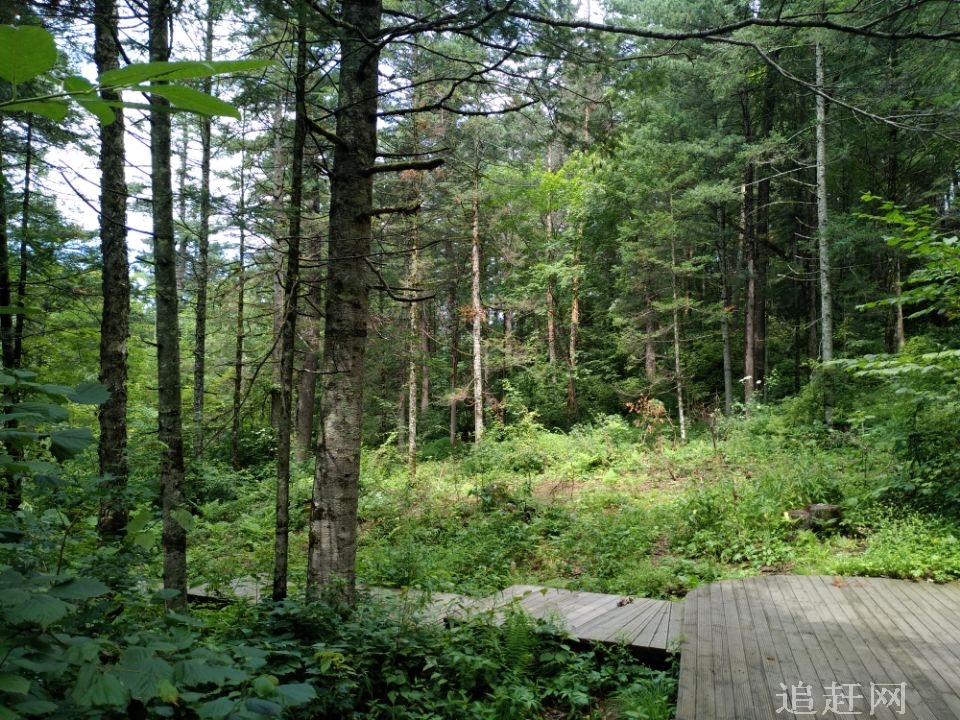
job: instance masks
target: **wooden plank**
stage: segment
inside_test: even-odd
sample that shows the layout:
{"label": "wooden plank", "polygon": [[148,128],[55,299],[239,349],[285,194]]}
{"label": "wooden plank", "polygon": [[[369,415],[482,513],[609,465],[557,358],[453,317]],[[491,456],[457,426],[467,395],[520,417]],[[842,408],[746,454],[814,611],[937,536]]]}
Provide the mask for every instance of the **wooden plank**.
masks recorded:
{"label": "wooden plank", "polygon": [[698,624],[701,590],[697,588],[687,595],[684,601],[683,623],[680,644],[680,670],[678,682],[678,690],[676,720],[696,720],[696,703],[698,692],[698,679],[697,672],[700,660]]}

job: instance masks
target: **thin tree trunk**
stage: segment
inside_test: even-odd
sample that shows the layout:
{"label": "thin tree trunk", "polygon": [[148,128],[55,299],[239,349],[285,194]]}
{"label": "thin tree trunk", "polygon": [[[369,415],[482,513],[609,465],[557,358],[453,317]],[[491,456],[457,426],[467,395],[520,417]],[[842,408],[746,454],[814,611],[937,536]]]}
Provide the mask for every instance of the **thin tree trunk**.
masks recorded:
{"label": "thin tree trunk", "polygon": [[[212,123],[210,116],[200,116],[201,153],[200,208],[198,223],[198,245],[195,271],[196,289],[193,410],[194,439],[193,458],[202,459],[204,448],[204,432],[203,419],[205,395],[205,375],[207,320],[207,302],[209,267],[209,244],[211,207],[210,184],[212,144]],[[205,57],[208,62],[213,60],[213,43],[215,0],[208,0],[204,45]],[[202,90],[209,94],[212,89],[212,82],[209,78],[204,80]]]}
{"label": "thin tree trunk", "polygon": [[[235,341],[231,441],[231,462],[234,469],[240,469],[240,447],[241,421],[245,336],[245,299],[246,277],[245,259],[246,249],[246,156],[245,145],[242,141],[239,174],[238,225],[239,242],[238,255],[236,333]],[[246,126],[242,125],[244,132]]]}
{"label": "thin tree trunk", "polygon": [[480,443],[484,430],[484,381],[482,355],[482,332],[485,313],[482,305],[481,290],[480,213],[479,209],[480,191],[480,155],[478,142],[476,157],[476,166],[473,181],[471,262],[472,293],[471,297],[473,368],[474,434],[474,443]]}
{"label": "thin tree trunk", "polygon": [[[171,149],[170,114],[166,99],[150,96],[151,156],[156,308],[156,332],[159,399],[159,440],[162,448],[160,473],[164,588],[177,593],[166,601],[169,607],[183,609],[187,602],[187,540],[183,514],[187,513],[183,494],[184,468],[182,424],[177,276],[177,256],[174,232],[171,166]],[[172,10],[169,0],[148,0],[149,54],[151,62],[168,61],[170,52],[170,40],[168,31]]]}
{"label": "thin tree trunk", "polygon": [[33,145],[33,115],[27,115],[27,131],[25,148],[24,185],[21,209],[21,232],[19,252],[19,266],[16,295],[16,304],[17,312],[14,330],[14,354],[13,361],[15,367],[21,367],[23,359],[23,341],[25,321],[25,305],[28,275],[30,222],[31,212],[31,188]]}
{"label": "thin tree trunk", "polygon": [[577,371],[577,356],[580,320],[581,244],[579,237],[575,244],[573,260],[573,274],[571,292],[570,338],[569,336],[568,381],[567,406],[570,413],[575,415],[577,404],[576,375]]}
{"label": "thin tree trunk", "polygon": [[648,292],[645,298],[646,309],[644,315],[645,334],[644,339],[644,371],[647,382],[652,385],[657,381],[657,354],[656,350],[657,316],[652,295]]}
{"label": "thin tree trunk", "polygon": [[304,358],[299,380],[297,410],[297,438],[295,457],[298,462],[305,462],[316,448],[313,442],[317,381],[318,377],[322,288],[321,266],[322,258],[322,245],[318,237],[311,237],[309,255],[310,267],[304,278],[305,294],[305,307],[302,313],[304,326],[302,333],[304,347]]}
{"label": "thin tree trunk", "polygon": [[[826,102],[822,93],[825,85],[825,63],[822,43],[816,42],[816,87],[819,92],[816,97],[816,176],[817,198],[817,226],[821,304],[821,359],[824,364],[831,362],[833,358],[833,324],[829,248],[826,231],[828,218],[826,175]],[[831,426],[833,421],[833,402],[832,372],[826,367],[823,377],[824,385],[824,420],[827,426]]]}
{"label": "thin tree trunk", "polygon": [[[127,189],[125,177],[124,113],[120,107],[114,109],[115,123],[100,126],[100,228],[102,263],[102,288],[103,306],[100,329],[100,381],[109,393],[109,398],[99,407],[98,420],[100,430],[98,448],[101,497],[98,516],[98,530],[101,537],[115,537],[121,533],[127,522],[127,508],[123,494],[128,474],[127,449],[127,343],[129,335],[130,291],[127,239]],[[118,14],[115,0],[96,0],[94,9],[95,61],[99,74],[119,67]],[[119,93],[104,90],[101,97],[108,102],[119,100]]]}
{"label": "thin tree trunk", "polygon": [[680,347],[680,309],[677,278],[676,251],[676,239],[671,237],[671,278],[673,325],[673,340],[674,370],[676,393],[678,408],[678,421],[681,442],[685,443],[687,439],[686,422],[684,403],[684,388]]}
{"label": "thin tree trunk", "polygon": [[[8,220],[6,202],[6,184],[3,180],[3,171],[2,136],[3,132],[2,115],[0,115],[0,307],[9,308],[11,304],[12,289],[11,285],[10,266],[7,225]],[[8,313],[1,313],[0,318],[0,355],[2,359],[4,368],[14,368],[13,316]]]}
{"label": "thin tree trunk", "polygon": [[287,596],[289,540],[289,495],[293,382],[300,267],[300,241],[302,217],[303,175],[304,156],[307,128],[306,101],[307,67],[306,2],[298,2],[297,7],[297,56],[295,78],[295,119],[293,145],[291,155],[291,181],[286,266],[283,287],[283,311],[280,341],[280,414],[278,419],[277,480],[275,519],[275,543],[272,599],[279,602]]}
{"label": "thin tree trunk", "polygon": [[[457,273],[453,272],[448,287],[448,308],[450,327],[450,385],[451,393],[449,419],[449,438],[451,447],[456,447],[458,438],[458,414],[459,376],[460,344],[459,340],[460,328],[460,314],[458,308],[458,291]],[[446,245],[448,257],[453,264],[455,257],[453,242],[448,240]]]}
{"label": "thin tree trunk", "polygon": [[335,147],[330,182],[331,191],[328,274],[320,415],[321,423],[311,509],[307,585],[307,597],[315,598],[335,581],[342,583],[337,592],[350,603],[355,595],[357,513],[364,376],[364,362],[369,306],[366,260],[372,243],[373,169],[377,150],[377,101],[380,46],[373,40],[380,34],[381,4],[380,0],[343,0],[341,13],[342,27],[336,133],[339,140]]}
{"label": "thin tree trunk", "polygon": [[418,321],[420,340],[421,374],[420,407],[421,416],[429,411],[430,401],[431,379],[430,364],[429,359],[431,355],[430,338],[427,313],[426,308],[421,305],[418,314]]}
{"label": "thin tree trunk", "polygon": [[[418,378],[417,368],[420,345],[418,313],[417,303],[412,301],[409,305],[408,328],[408,374],[407,389],[408,393],[407,406],[408,425],[407,430],[407,441],[408,470],[411,482],[416,478],[417,466],[417,452],[418,388],[417,384]],[[412,244],[408,286],[412,291],[419,285],[419,242],[418,234],[415,229],[412,235]]]}
{"label": "thin tree trunk", "polygon": [[726,213],[722,209],[718,213],[720,237],[718,248],[721,267],[721,326],[724,393],[724,416],[732,416],[734,397],[733,372],[733,359],[732,342],[730,328],[730,320],[734,305],[730,274],[730,263],[727,251],[726,234]]}

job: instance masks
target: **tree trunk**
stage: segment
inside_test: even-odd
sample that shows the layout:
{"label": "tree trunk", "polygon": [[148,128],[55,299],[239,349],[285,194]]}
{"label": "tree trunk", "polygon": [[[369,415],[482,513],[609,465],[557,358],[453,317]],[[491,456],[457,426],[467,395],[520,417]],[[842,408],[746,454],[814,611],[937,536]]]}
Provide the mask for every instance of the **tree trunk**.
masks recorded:
{"label": "tree trunk", "polygon": [[[239,196],[237,209],[239,242],[238,254],[236,331],[234,355],[234,366],[231,435],[231,462],[234,469],[240,469],[240,451],[241,415],[243,400],[243,381],[245,334],[245,300],[246,278],[245,258],[246,252],[246,159],[245,144],[241,142],[241,154],[239,172]],[[247,128],[242,124],[242,133]]]}
{"label": "tree trunk", "polygon": [[280,339],[280,410],[278,420],[277,481],[275,517],[275,545],[272,595],[273,601],[281,601],[287,594],[289,541],[289,493],[292,423],[293,380],[300,274],[300,241],[302,218],[303,169],[307,127],[306,102],[307,66],[306,4],[300,1],[297,5],[297,56],[295,76],[295,119],[293,145],[291,153],[291,181],[286,266],[283,284],[283,310]]}
{"label": "tree trunk", "polygon": [[[193,458],[202,459],[204,448],[204,437],[203,416],[204,410],[207,319],[207,302],[209,267],[209,244],[211,207],[210,184],[212,144],[212,122],[210,116],[200,116],[201,153],[200,206],[198,222],[198,242],[195,272],[196,290],[193,407],[194,442]],[[204,44],[205,58],[208,62],[213,60],[213,43],[215,0],[208,0]],[[202,90],[210,95],[213,82],[208,78],[202,82]]]}
{"label": "tree trunk", "polygon": [[[458,291],[457,272],[453,271],[448,287],[448,307],[450,342],[450,387],[451,391],[449,421],[449,438],[451,447],[456,447],[458,438],[459,375],[460,345],[459,337],[460,331],[460,314],[458,308]],[[455,253],[452,241],[447,240],[446,245],[448,258],[452,264],[455,260]]]}
{"label": "tree trunk", "polygon": [[27,132],[25,146],[24,185],[21,209],[21,232],[19,252],[19,267],[16,292],[16,304],[17,312],[14,329],[14,346],[13,359],[14,367],[21,367],[23,362],[23,341],[25,321],[25,306],[29,260],[29,247],[31,204],[31,186],[33,147],[33,115],[27,115]]}
{"label": "tree trunk", "polygon": [[[816,87],[819,92],[816,97],[816,177],[817,199],[817,227],[821,305],[821,359],[824,364],[831,362],[833,358],[833,324],[829,248],[826,232],[828,216],[826,177],[826,101],[822,93],[825,85],[825,66],[823,46],[817,41],[816,48]],[[824,420],[828,428],[833,423],[833,373],[826,367],[823,375],[824,389]]]}
{"label": "tree trunk", "polygon": [[305,307],[302,314],[304,328],[302,333],[304,348],[304,358],[299,380],[297,410],[297,438],[295,457],[298,462],[305,462],[316,448],[313,441],[315,420],[317,379],[318,375],[322,292],[322,274],[320,269],[322,260],[322,244],[318,238],[312,237],[309,242],[309,270],[305,275],[303,284],[305,288]]}
{"label": "tree trunk", "polygon": [[730,268],[731,263],[728,256],[726,236],[726,213],[721,209],[718,213],[720,240],[717,247],[720,260],[721,290],[721,327],[724,394],[724,416],[732,416],[734,399],[732,342],[730,328],[730,320],[734,305]]}
{"label": "tree trunk", "polygon": [[[10,308],[12,294],[7,224],[8,220],[7,212],[6,185],[3,172],[4,168],[2,149],[2,136],[3,132],[2,115],[0,115],[0,308]],[[8,313],[1,313],[0,318],[0,354],[5,369],[14,368],[13,316]]]}
{"label": "tree trunk", "polygon": [[581,245],[580,238],[575,245],[573,259],[573,273],[571,293],[570,335],[569,340],[567,408],[573,417],[576,413],[577,401],[576,378],[578,341],[580,320]]}
{"label": "tree trunk", "polygon": [[652,386],[657,380],[657,358],[656,345],[657,323],[657,314],[654,305],[654,298],[649,292],[646,297],[644,348],[644,365],[645,377],[648,383]]}
{"label": "tree trunk", "polygon": [[473,375],[474,426],[474,443],[480,443],[484,430],[484,382],[482,352],[482,332],[485,313],[482,305],[481,290],[480,213],[479,209],[480,193],[480,155],[478,142],[476,157],[476,164],[473,182],[472,218],[471,270],[472,284],[472,302],[471,307],[472,325]]}
{"label": "tree trunk", "polygon": [[[170,608],[185,608],[187,601],[187,539],[184,524],[187,511],[183,495],[184,469],[182,424],[177,275],[177,256],[174,232],[171,151],[170,113],[166,99],[151,95],[150,103],[152,194],[155,275],[159,429],[158,438],[162,447],[160,473],[164,588],[177,593],[166,601]],[[149,56],[152,62],[168,61],[170,52],[170,40],[168,31],[172,10],[169,0],[148,0]]]}
{"label": "tree trunk", "polygon": [[[102,284],[103,306],[100,330],[100,381],[109,392],[109,398],[99,407],[98,420],[100,429],[98,448],[101,497],[98,518],[98,531],[103,538],[120,535],[127,522],[127,507],[122,494],[128,477],[127,451],[127,343],[129,335],[130,291],[127,239],[127,189],[125,178],[124,114],[122,108],[114,108],[115,123],[100,126],[100,229],[102,260]],[[95,61],[99,74],[119,67],[118,14],[115,0],[96,0],[94,9]],[[119,93],[104,90],[101,97],[108,102],[119,100]]]}
{"label": "tree trunk", "polygon": [[337,592],[348,602],[354,599],[358,494],[365,351],[369,305],[366,261],[372,239],[373,169],[377,150],[377,102],[380,47],[376,40],[380,32],[381,4],[380,0],[343,0],[341,13],[340,68],[336,120],[337,141],[330,178],[329,252],[320,418],[321,422],[311,510],[306,596],[314,598],[336,581],[342,583]]}
{"label": "tree trunk", "polygon": [[[417,367],[420,347],[420,329],[418,319],[418,308],[417,303],[412,301],[409,305],[408,328],[408,376],[407,389],[408,393],[407,408],[408,422],[407,433],[408,447],[407,445],[408,469],[411,482],[416,478],[417,464],[417,451],[418,391],[417,383],[418,379]],[[408,286],[412,293],[419,284],[419,253],[418,234],[415,229],[412,235],[412,244]]]}
{"label": "tree trunk", "polygon": [[671,279],[672,299],[673,333],[674,374],[678,411],[678,422],[681,442],[686,442],[687,438],[685,409],[684,404],[684,386],[682,372],[682,366],[680,350],[680,309],[677,276],[676,253],[676,239],[671,237]]}

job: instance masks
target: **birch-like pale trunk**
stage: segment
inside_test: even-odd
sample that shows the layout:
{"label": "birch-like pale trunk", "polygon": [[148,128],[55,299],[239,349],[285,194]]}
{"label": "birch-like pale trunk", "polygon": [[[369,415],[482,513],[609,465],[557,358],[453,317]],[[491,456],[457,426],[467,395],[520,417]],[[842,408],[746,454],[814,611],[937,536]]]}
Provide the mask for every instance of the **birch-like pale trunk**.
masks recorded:
{"label": "birch-like pale trunk", "polygon": [[484,431],[484,380],[482,354],[482,331],[485,314],[481,298],[481,279],[480,216],[479,204],[480,198],[480,163],[478,146],[477,153],[477,163],[473,180],[471,252],[472,301],[471,305],[472,323],[473,377],[474,423],[474,443],[480,442]]}
{"label": "birch-like pale trunk", "polygon": [[[815,48],[816,56],[816,155],[817,236],[818,240],[819,273],[821,300],[821,361],[825,364],[833,361],[833,322],[829,248],[827,236],[828,206],[827,202],[826,141],[826,100],[823,93],[825,85],[825,61],[822,43],[818,41]],[[833,402],[832,374],[828,368],[823,374],[824,390],[824,420],[827,426],[831,426],[833,421]]]}

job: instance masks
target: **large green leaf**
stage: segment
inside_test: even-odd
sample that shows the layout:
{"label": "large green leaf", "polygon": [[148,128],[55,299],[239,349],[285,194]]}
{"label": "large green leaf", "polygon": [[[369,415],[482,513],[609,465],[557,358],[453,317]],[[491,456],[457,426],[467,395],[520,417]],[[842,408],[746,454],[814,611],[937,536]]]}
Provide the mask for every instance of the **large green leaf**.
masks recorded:
{"label": "large green leaf", "polygon": [[72,606],[55,597],[45,594],[32,594],[27,601],[9,609],[6,615],[8,621],[13,625],[26,624],[36,625],[43,629],[47,629],[51,625],[59,621],[71,611]]}
{"label": "large green leaf", "polygon": [[123,653],[115,671],[117,675],[133,697],[145,702],[158,696],[161,686],[161,681],[171,682],[173,675],[173,669],[169,663],[155,654],[152,650],[140,647],[129,647]]}
{"label": "large green leaf", "polygon": [[82,451],[93,442],[93,434],[88,428],[71,428],[50,433],[51,446],[50,450],[56,459],[62,462],[73,457]]}
{"label": "large green leaf", "polygon": [[6,112],[13,111],[20,111],[33,113],[39,115],[55,122],[61,122],[66,119],[69,113],[69,106],[63,101],[56,99],[48,99],[46,100],[32,100],[20,102],[12,102],[4,104],[0,104],[0,111]]}
{"label": "large green leaf", "polygon": [[154,85],[147,87],[139,87],[135,89],[165,98],[169,101],[174,109],[189,111],[205,115],[216,115],[233,117],[239,120],[240,114],[236,107],[226,102],[193,88],[177,85]]}
{"label": "large green leaf", "polygon": [[190,658],[177,663],[174,669],[180,684],[187,687],[194,687],[206,685],[213,685],[220,687],[227,685],[237,685],[249,679],[248,674],[238,669],[225,665],[208,663],[205,659]]}
{"label": "large green leaf", "polygon": [[0,25],[0,77],[15,86],[23,83],[51,69],[56,64],[57,52],[53,36],[41,27],[31,26],[15,27],[7,25]]}
{"label": "large green leaf", "polygon": [[30,690],[30,680],[16,674],[4,672],[0,674],[0,692],[4,692],[16,694],[24,695]]}
{"label": "large green leaf", "polygon": [[316,690],[310,685],[306,683],[289,683],[279,685],[275,688],[275,692],[284,707],[293,707],[305,704],[317,698]]}
{"label": "large green leaf", "polygon": [[49,589],[48,594],[64,600],[84,600],[89,599],[107,594],[110,590],[108,586],[96,579],[80,577],[68,580],[68,581],[54,586]]}
{"label": "large green leaf", "polygon": [[34,401],[26,401],[14,404],[11,408],[11,414],[16,415],[21,413],[27,416],[32,416],[45,421],[52,422],[63,422],[69,418],[69,412],[62,406],[54,403],[50,403]]}
{"label": "large green leaf", "polygon": [[274,702],[258,698],[250,698],[245,703],[246,709],[252,712],[270,717],[279,717],[282,713],[282,706]]}
{"label": "large green leaf", "polygon": [[67,396],[70,401],[80,404],[99,405],[105,402],[109,398],[110,394],[104,385],[98,382],[87,382],[79,385]]}
{"label": "large green leaf", "polygon": [[220,720],[227,717],[233,711],[237,704],[234,700],[227,698],[218,698],[218,699],[208,702],[198,708],[198,716],[203,719],[210,720]]}
{"label": "large green leaf", "polygon": [[79,707],[111,707],[122,709],[127,705],[128,693],[118,678],[112,672],[104,672],[95,664],[91,663],[81,667],[76,684],[72,692],[72,699]]}
{"label": "large green leaf", "polygon": [[132,64],[120,69],[106,71],[99,77],[100,85],[112,87],[131,87],[152,80],[179,80],[205,78],[217,75],[231,74],[263,69],[272,65],[272,61],[254,60],[204,61],[157,62]]}

